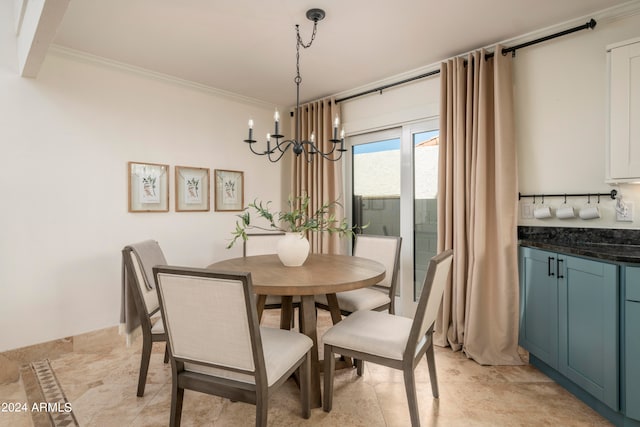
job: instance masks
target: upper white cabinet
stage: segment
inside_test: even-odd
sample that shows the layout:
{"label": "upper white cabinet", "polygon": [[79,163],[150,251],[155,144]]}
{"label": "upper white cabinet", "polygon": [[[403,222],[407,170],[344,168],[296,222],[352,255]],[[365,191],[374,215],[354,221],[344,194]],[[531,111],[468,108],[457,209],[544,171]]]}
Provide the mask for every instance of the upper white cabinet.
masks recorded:
{"label": "upper white cabinet", "polygon": [[609,120],[607,182],[640,182],[640,38],[639,38],[607,46],[607,50],[609,70]]}

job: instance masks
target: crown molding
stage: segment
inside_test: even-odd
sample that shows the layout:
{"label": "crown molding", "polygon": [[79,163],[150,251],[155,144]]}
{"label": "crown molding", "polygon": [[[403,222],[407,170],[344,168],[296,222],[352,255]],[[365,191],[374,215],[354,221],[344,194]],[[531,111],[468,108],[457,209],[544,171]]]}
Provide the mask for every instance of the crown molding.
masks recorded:
{"label": "crown molding", "polygon": [[226,98],[241,103],[272,109],[276,107],[274,104],[257,99],[205,85],[170,75],[165,74],[98,56],[77,50],[54,44],[49,47],[48,52],[59,56],[69,58],[73,60],[94,64],[116,69],[141,76],[146,78],[158,80],[203,92],[214,96]]}

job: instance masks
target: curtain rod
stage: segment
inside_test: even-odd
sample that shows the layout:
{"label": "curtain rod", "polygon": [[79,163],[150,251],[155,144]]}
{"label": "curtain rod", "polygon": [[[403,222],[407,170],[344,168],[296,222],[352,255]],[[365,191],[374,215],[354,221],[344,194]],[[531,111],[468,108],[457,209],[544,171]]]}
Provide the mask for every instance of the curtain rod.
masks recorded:
{"label": "curtain rod", "polygon": [[[579,31],[581,30],[592,29],[596,26],[597,22],[592,18],[590,21],[582,25],[578,26],[556,33],[527,42],[511,47],[503,48],[501,52],[503,56],[511,52],[514,57],[516,50],[536,44]],[[388,84],[375,88],[334,100],[337,103],[349,100],[376,92],[380,92],[382,95],[382,91],[392,87],[401,85],[413,81],[439,74],[440,70],[438,69],[393,83]],[[490,52],[485,55],[485,59],[493,57],[496,53]]]}
{"label": "curtain rod", "polygon": [[610,198],[615,200],[617,195],[617,191],[615,189],[608,193],[573,193],[551,194],[524,194],[518,193],[518,199],[527,198],[540,198],[544,199],[546,197],[564,197],[566,201],[566,197],[583,197],[598,196],[596,197],[605,196],[609,196]]}

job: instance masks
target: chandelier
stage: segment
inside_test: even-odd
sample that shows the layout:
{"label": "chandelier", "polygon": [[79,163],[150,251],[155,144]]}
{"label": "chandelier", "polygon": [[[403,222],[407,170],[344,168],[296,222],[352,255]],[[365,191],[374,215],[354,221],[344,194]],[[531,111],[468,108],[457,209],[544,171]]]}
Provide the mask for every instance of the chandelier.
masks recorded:
{"label": "chandelier", "polygon": [[297,42],[296,47],[296,75],[294,79],[296,87],[295,132],[294,138],[279,141],[285,137],[280,133],[279,124],[280,116],[277,108],[274,115],[274,134],[266,133],[266,151],[255,151],[254,146],[257,141],[253,139],[253,120],[249,120],[248,138],[243,141],[249,144],[249,148],[254,154],[262,156],[266,155],[269,160],[274,163],[280,160],[289,147],[298,156],[303,153],[309,163],[317,154],[328,160],[333,161],[339,160],[345,151],[344,144],[344,129],[338,137],[339,117],[336,116],[333,125],[333,136],[330,140],[332,144],[331,149],[325,152],[319,149],[315,141],[315,131],[312,130],[309,140],[301,140],[300,136],[301,118],[299,113],[300,109],[300,84],[302,80],[300,73],[300,47],[309,48],[312,44],[315,38],[317,30],[317,23],[325,17],[325,12],[321,9],[314,8],[306,12],[306,18],[314,22],[312,35],[309,43],[304,43],[300,35],[299,25],[295,25]]}

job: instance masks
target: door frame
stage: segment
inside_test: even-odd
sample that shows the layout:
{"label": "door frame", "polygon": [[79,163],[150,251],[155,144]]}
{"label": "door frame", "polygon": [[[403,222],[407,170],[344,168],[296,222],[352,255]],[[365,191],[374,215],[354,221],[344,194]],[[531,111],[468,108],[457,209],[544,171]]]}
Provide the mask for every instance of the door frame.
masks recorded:
{"label": "door frame", "polygon": [[[400,223],[400,234],[403,240],[401,249],[398,282],[399,296],[396,296],[396,313],[412,318],[418,305],[414,300],[414,230],[415,225],[414,210],[414,199],[415,195],[414,182],[414,158],[413,135],[417,133],[425,132],[439,129],[439,117],[430,118],[391,127],[386,129],[369,131],[350,136],[346,140],[347,150],[344,155],[345,199],[345,215],[351,220],[353,216],[353,146],[362,144],[396,138],[400,138],[400,210],[401,214]],[[349,249],[351,251],[351,241]]]}

